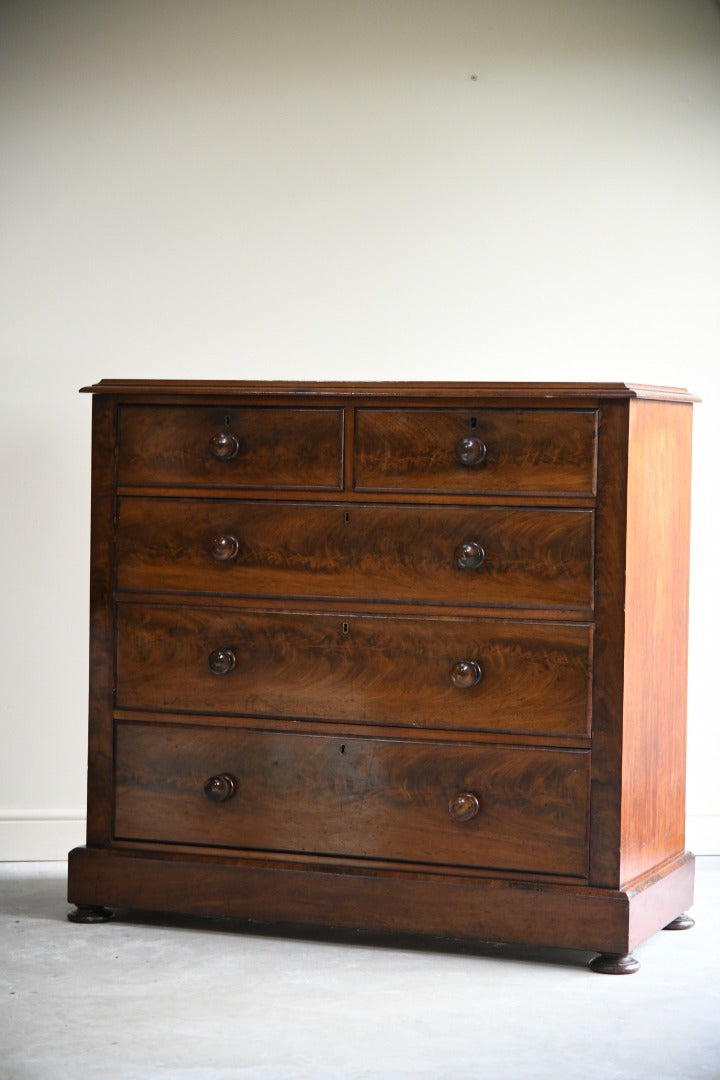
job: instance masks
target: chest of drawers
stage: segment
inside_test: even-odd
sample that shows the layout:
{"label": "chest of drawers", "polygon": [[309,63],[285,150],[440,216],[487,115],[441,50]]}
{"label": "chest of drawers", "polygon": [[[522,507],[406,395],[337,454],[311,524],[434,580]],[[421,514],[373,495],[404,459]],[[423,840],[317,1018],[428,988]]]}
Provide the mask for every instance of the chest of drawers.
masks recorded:
{"label": "chest of drawers", "polygon": [[692,900],[693,858],[684,848],[686,647],[692,395],[683,390],[615,384],[312,384],[103,380],[93,388],[93,457],[90,689],[87,845],[70,853],[68,895],[76,922],[103,921],[117,907],[351,930],[558,947],[594,953],[593,969],[624,974],[637,969],[633,948],[663,926],[684,927]]}

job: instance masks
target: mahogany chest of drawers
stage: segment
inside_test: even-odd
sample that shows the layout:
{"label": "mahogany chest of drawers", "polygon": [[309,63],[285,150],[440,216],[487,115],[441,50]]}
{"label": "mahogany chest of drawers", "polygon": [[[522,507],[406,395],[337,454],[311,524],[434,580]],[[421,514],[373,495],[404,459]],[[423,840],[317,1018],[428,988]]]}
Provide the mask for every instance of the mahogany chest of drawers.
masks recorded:
{"label": "mahogany chest of drawers", "polygon": [[102,381],[93,388],[93,455],[89,759],[87,845],[69,853],[69,894],[73,921],[102,921],[118,907],[445,938],[560,947],[598,953],[590,966],[617,974],[636,970],[633,948],[661,927],[690,925],[694,859],[684,848],[685,723],[690,461],[692,397],[684,390],[616,384],[372,384]]}

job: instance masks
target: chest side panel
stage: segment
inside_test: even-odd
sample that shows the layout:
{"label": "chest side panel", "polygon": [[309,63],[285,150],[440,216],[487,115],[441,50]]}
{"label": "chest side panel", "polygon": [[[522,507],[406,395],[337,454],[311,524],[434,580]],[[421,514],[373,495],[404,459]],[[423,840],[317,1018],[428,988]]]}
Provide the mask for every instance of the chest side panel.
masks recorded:
{"label": "chest side panel", "polygon": [[640,401],[631,403],[628,491],[626,607],[621,854],[621,881],[628,881],[684,849],[690,493],[691,407],[687,405]]}

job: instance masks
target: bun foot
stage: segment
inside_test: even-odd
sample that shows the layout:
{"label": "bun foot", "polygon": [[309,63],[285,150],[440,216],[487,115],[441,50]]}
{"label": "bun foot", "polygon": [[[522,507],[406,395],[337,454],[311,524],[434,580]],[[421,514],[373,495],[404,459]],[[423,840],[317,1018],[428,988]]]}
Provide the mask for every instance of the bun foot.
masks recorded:
{"label": "bun foot", "polygon": [[77,905],[75,909],[67,913],[68,920],[74,923],[85,923],[87,924],[107,922],[113,918],[113,912],[109,909],[102,906],[88,905]]}
{"label": "bun foot", "polygon": [[691,917],[683,913],[677,917],[664,927],[665,930],[686,930],[692,928],[695,924],[695,920]]}
{"label": "bun foot", "polygon": [[589,964],[590,969],[595,972],[614,975],[620,975],[631,974],[635,972],[639,969],[640,965],[634,956],[603,953],[593,959]]}

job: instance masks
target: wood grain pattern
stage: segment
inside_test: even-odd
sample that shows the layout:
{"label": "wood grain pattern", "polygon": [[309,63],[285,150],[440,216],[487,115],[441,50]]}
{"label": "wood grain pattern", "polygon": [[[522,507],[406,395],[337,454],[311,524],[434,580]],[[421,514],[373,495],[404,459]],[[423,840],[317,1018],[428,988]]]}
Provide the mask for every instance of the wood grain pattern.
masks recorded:
{"label": "wood grain pattern", "polygon": [[[69,903],[101,904],[103,897],[112,896],[115,906],[266,921],[394,934],[418,934],[480,942],[493,941],[625,954],[667,921],[666,909],[678,912],[692,903],[692,858],[679,860],[629,894],[617,890],[547,884],[537,887],[525,881],[422,874],[400,869],[335,873],[331,864],[320,868],[258,859],[183,855],[181,859],[79,848],[70,853]],[[642,938],[636,937],[635,914],[642,907]]]}
{"label": "wood grain pattern", "polygon": [[[358,409],[356,419],[355,488],[361,491],[400,490],[461,492],[591,494],[595,492],[595,447],[597,414],[593,411],[473,409],[396,410],[386,409]],[[479,465],[462,465],[457,456],[458,441],[475,435],[487,449]]]}
{"label": "wood grain pattern", "polygon": [[[182,406],[150,407],[123,406],[120,413],[119,452],[119,483],[136,485],[189,484],[200,483],[241,488],[265,487],[308,489],[318,488],[339,489],[342,484],[342,411],[337,409],[292,408],[288,409]],[[227,460],[220,460],[211,453],[211,441],[218,432],[228,432],[237,436],[239,447],[237,454]]]}
{"label": "wood grain pattern", "polygon": [[112,805],[108,796],[112,788],[113,764],[114,642],[113,614],[114,544],[116,409],[112,399],[96,398],[93,402],[92,433],[92,472],[91,543],[94,554],[90,575],[89,666],[87,810],[87,842],[101,847],[110,843],[112,832]]}
{"label": "wood grain pattern", "polygon": [[684,849],[684,837],[690,498],[691,408],[684,406],[634,401],[630,409],[630,438],[629,443],[625,652],[621,848],[620,880],[625,883]]}
{"label": "wood grain pattern", "polygon": [[[588,626],[464,619],[400,618],[222,610],[122,603],[118,610],[117,707],[250,715],[301,717],[402,726],[567,734],[587,734],[591,635]],[[481,683],[469,690],[455,688],[450,677],[457,660],[477,660],[483,671]],[[231,649],[238,662],[227,676],[212,675],[207,658],[215,649]]]}
{"label": "wood grain pattern", "polygon": [[694,879],[695,859],[692,853],[685,851],[678,857],[667,861],[637,879],[625,888],[629,903],[628,947],[630,951],[646,940],[659,929],[663,929],[694,902]]}
{"label": "wood grain pattern", "polygon": [[[541,871],[583,875],[587,867],[586,821],[589,753],[581,751],[469,746],[241,731],[176,725],[120,724],[117,731],[116,836],[266,850],[308,852]],[[220,806],[204,796],[203,784],[213,773],[227,773],[236,778],[237,793]],[[464,790],[475,793],[482,809],[471,821],[456,822],[448,812],[451,798]]]}
{"label": "wood grain pattern", "polygon": [[619,869],[623,717],[626,524],[627,506],[628,409],[624,403],[610,403],[603,408],[599,428],[599,456],[595,556],[596,587],[592,693],[593,736],[591,804],[590,882],[598,887],[619,888]]}
{"label": "wood grain pattern", "polygon": [[295,383],[223,381],[102,380],[94,403],[88,847],[70,853],[68,898],[84,912],[122,906],[336,927],[577,948],[622,957],[692,906],[693,859],[683,848],[690,403],[687,390],[619,383]]}
{"label": "wood grain pattern", "polygon": [[611,382],[534,382],[470,381],[428,382],[424,381],[334,382],[322,381],[200,380],[103,379],[97,383],[81,388],[81,392],[99,395],[118,395],[132,400],[141,395],[155,399],[170,398],[175,402],[200,397],[215,399],[227,395],[243,400],[281,401],[286,404],[294,404],[305,398],[317,401],[338,399],[355,404],[367,400],[380,399],[387,403],[426,400],[432,402],[449,402],[465,407],[470,402],[502,407],[506,401],[526,401],[534,406],[544,406],[551,401],[562,409],[579,401],[591,402],[640,399],[693,402],[701,400],[683,388],[646,384]]}
{"label": "wood grain pattern", "polygon": [[[118,588],[130,590],[204,591],[224,594],[386,599],[531,607],[591,608],[593,596],[593,512],[586,510],[479,508],[278,503],[256,501],[122,498],[119,503],[118,540]],[[485,556],[476,570],[462,571],[456,563],[456,548],[465,541],[480,542]],[[238,539],[237,555],[227,559],[215,558],[213,540],[223,535]]]}

